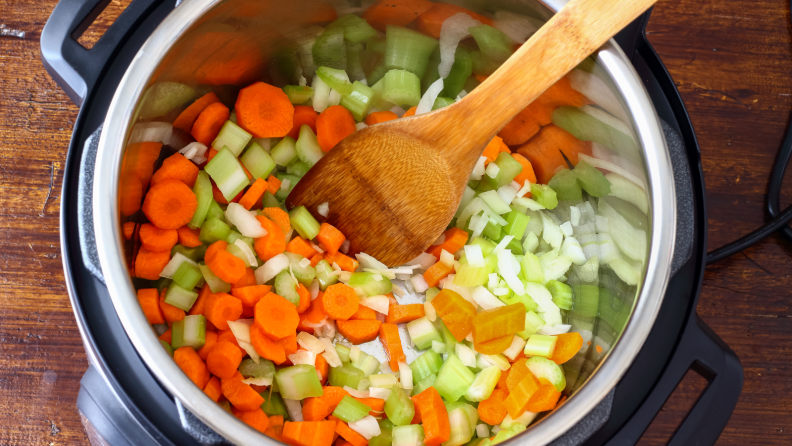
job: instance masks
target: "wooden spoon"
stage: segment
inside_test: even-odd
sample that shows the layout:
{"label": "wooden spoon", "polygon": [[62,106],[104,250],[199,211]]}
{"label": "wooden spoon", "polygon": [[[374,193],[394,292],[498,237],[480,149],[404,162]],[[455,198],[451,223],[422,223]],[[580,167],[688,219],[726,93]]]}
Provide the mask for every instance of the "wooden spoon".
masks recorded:
{"label": "wooden spoon", "polygon": [[394,120],[357,131],[339,143],[309,171],[293,189],[285,202],[289,208],[302,205],[315,214],[318,204],[329,202],[327,222],[338,228],[350,240],[351,252],[364,252],[391,266],[405,264],[430,246],[440,235],[454,216],[471,173],[485,146],[501,128],[552,85],[653,4],[657,0],[572,0],[537,32],[486,81],[461,100],[444,109],[410,118]]}

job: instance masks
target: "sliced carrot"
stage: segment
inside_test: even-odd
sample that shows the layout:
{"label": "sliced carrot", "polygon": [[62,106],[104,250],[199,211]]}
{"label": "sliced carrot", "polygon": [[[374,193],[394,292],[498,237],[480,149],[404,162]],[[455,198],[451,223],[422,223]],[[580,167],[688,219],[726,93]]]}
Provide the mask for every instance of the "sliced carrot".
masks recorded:
{"label": "sliced carrot", "polygon": [[206,362],[207,367],[210,373],[222,379],[226,379],[230,378],[234,375],[242,360],[243,356],[238,347],[230,342],[223,341],[217,342],[208,355]]}
{"label": "sliced carrot", "polygon": [[321,304],[321,290],[320,292],[320,296],[313,300],[311,302],[308,310],[300,315],[300,322],[297,330],[311,333],[315,332],[313,327],[305,324],[318,324],[327,319],[327,315],[323,311]]}
{"label": "sliced carrot", "polygon": [[406,362],[406,357],[404,353],[397,325],[390,323],[383,323],[380,327],[380,340],[389,359],[389,364],[394,371],[399,370],[399,362]]}
{"label": "sliced carrot", "polygon": [[358,261],[340,252],[337,252],[332,254],[328,253],[325,253],[325,259],[331,264],[336,263],[342,270],[350,272],[354,272],[359,265]]}
{"label": "sliced carrot", "polygon": [[262,227],[267,231],[267,235],[263,237],[255,239],[254,248],[259,257],[265,262],[275,256],[284,252],[286,247],[285,235],[278,224],[263,216],[256,216],[257,220],[261,223]]}
{"label": "sliced carrot", "polygon": [[311,266],[316,267],[319,262],[324,259],[324,255],[321,253],[316,253],[315,255],[311,257],[310,262],[311,260]]}
{"label": "sliced carrot", "polygon": [[433,255],[439,260],[442,249],[452,254],[454,254],[465,246],[470,235],[464,230],[454,227],[444,232],[445,238],[442,244],[430,247],[426,252]]}
{"label": "sliced carrot", "polygon": [[334,439],[336,421],[314,421],[292,422],[286,421],[284,425],[282,436],[283,441],[288,444],[294,446],[331,446]]}
{"label": "sliced carrot", "polygon": [[525,329],[525,307],[520,304],[514,304],[481,311],[476,314],[473,320],[473,335],[474,343],[483,343],[498,338],[513,335]]}
{"label": "sliced carrot", "polygon": [[483,342],[476,343],[474,337],[474,350],[479,353],[487,355],[493,355],[501,353],[508,349],[511,345],[513,341],[514,335],[507,335],[496,338]]}
{"label": "sliced carrot", "polygon": [[384,411],[385,400],[377,398],[362,398],[352,397],[356,400],[364,404],[365,404],[371,408],[369,414],[376,417],[381,416]]}
{"label": "sliced carrot", "polygon": [[332,386],[324,386],[322,396],[316,397],[309,397],[303,400],[303,404],[302,411],[304,420],[309,421],[317,421],[322,420],[329,416],[344,397],[349,395],[347,391],[340,387]]}
{"label": "sliced carrot", "polygon": [[475,307],[456,292],[444,288],[431,302],[438,315],[458,342],[461,342],[466,336],[472,332],[473,326],[473,318],[476,314]]}
{"label": "sliced carrot", "polygon": [[504,406],[512,419],[516,419],[522,415],[526,410],[531,398],[539,389],[540,385],[537,379],[529,372],[514,386],[510,389],[510,393],[504,401]]}
{"label": "sliced carrot", "polygon": [[191,130],[191,135],[199,142],[210,147],[212,143],[217,136],[222,126],[230,118],[230,110],[220,102],[216,102],[209,105],[199,114],[194,123]]}
{"label": "sliced carrot", "polygon": [[578,353],[582,347],[583,343],[583,339],[579,332],[571,332],[557,335],[556,346],[551,359],[557,364],[562,364],[568,361]]}
{"label": "sliced carrot", "polygon": [[363,305],[359,305],[357,311],[351,316],[349,320],[377,320],[377,313],[372,309]]}
{"label": "sliced carrot", "polygon": [[185,158],[182,154],[177,152],[164,160],[161,167],[155,172],[151,179],[151,184],[155,185],[164,180],[171,179],[182,181],[191,189],[194,187],[199,171],[197,165],[191,161]]}
{"label": "sliced carrot", "polygon": [[154,252],[141,248],[138,253],[135,259],[135,276],[141,278],[151,280],[158,280],[162,271],[170,260],[170,251]]}
{"label": "sliced carrot", "polygon": [[208,261],[215,256],[218,252],[225,251],[228,246],[228,242],[224,240],[219,240],[209,245],[204,255],[204,260]]}
{"label": "sliced carrot", "polygon": [[509,370],[509,374],[507,379],[506,386],[507,389],[510,393],[515,386],[524,378],[526,374],[530,374],[531,373],[526,364],[528,359],[522,359],[514,362]]}
{"label": "sliced carrot", "polygon": [[250,411],[244,411],[234,410],[233,413],[236,417],[251,427],[262,433],[266,433],[269,423],[269,419],[265,413],[260,407]]}
{"label": "sliced carrot", "polygon": [[368,440],[364,437],[355,431],[350,428],[347,423],[333,416],[327,418],[336,422],[336,427],[335,432],[339,434],[346,442],[352,446],[368,446]]}
{"label": "sliced carrot", "polygon": [[453,265],[449,266],[439,261],[424,272],[423,276],[430,288],[431,287],[437,287],[440,281],[449,275],[453,270]]}
{"label": "sliced carrot", "polygon": [[344,235],[335,227],[327,223],[321,223],[320,230],[316,238],[319,243],[319,245],[322,249],[330,254],[336,254],[346,239]]}
{"label": "sliced carrot", "polygon": [[541,184],[547,184],[558,171],[568,168],[562,152],[574,166],[578,161],[578,153],[591,154],[591,142],[580,141],[560,127],[550,124],[543,128],[539,133],[517,149],[517,152],[529,160],[537,177],[537,182]]}
{"label": "sliced carrot", "polygon": [[280,414],[276,416],[269,416],[269,424],[264,434],[278,441],[282,441],[282,435],[284,419]]}
{"label": "sliced carrot", "polygon": [[173,229],[161,229],[149,223],[144,223],[141,227],[139,234],[141,243],[143,248],[149,251],[157,252],[166,251],[170,252],[171,249],[175,246],[178,241],[178,232]]}
{"label": "sliced carrot", "polygon": [[[217,343],[218,335],[216,332],[211,332],[207,331],[205,334],[205,343],[197,352],[199,356],[202,360],[206,361],[208,357],[210,352],[216,343]],[[240,350],[238,346],[234,345],[235,349]]]}
{"label": "sliced carrot", "polygon": [[154,167],[156,162],[159,158],[161,150],[164,145],[160,142],[139,142],[141,143],[130,144],[125,151],[122,172],[126,175],[132,175],[138,178],[143,189],[148,188],[152,176],[154,172]]}
{"label": "sliced carrot", "polygon": [[374,112],[368,115],[365,120],[365,123],[370,126],[380,123],[398,119],[398,115],[391,111],[387,110],[388,111],[382,111]]}
{"label": "sliced carrot", "polygon": [[222,394],[220,380],[216,377],[211,377],[204,388],[204,393],[211,399],[215,402],[217,402]]}
{"label": "sliced carrot", "polygon": [[232,289],[245,287],[258,285],[255,276],[255,270],[250,267],[245,267],[245,274],[238,280],[232,284]]}
{"label": "sliced carrot", "polygon": [[488,144],[481,155],[486,157],[486,161],[485,164],[488,164],[496,160],[497,157],[501,150],[502,145],[505,145],[502,138],[496,135]]}
{"label": "sliced carrot", "polygon": [[253,307],[265,296],[270,292],[272,286],[266,285],[255,285],[236,288],[232,288],[231,294],[242,302],[243,307]]}
{"label": "sliced carrot", "polygon": [[255,180],[255,181],[239,201],[239,204],[249,211],[258,201],[259,203],[261,197],[267,189],[267,183],[263,178],[259,178]]}
{"label": "sliced carrot", "polygon": [[288,336],[295,335],[299,321],[299,317],[295,305],[284,298],[274,293],[270,292],[255,305],[255,322],[262,330],[269,337],[276,340],[284,338]]}
{"label": "sliced carrot", "polygon": [[287,136],[289,136],[296,140],[299,136],[300,129],[302,125],[308,125],[316,135],[316,123],[318,114],[312,106],[296,105],[294,108],[293,122],[292,127]]}
{"label": "sliced carrot", "polygon": [[184,246],[189,248],[201,246],[203,243],[199,240],[200,229],[193,229],[186,225],[181,227],[177,231],[178,243]]}
{"label": "sliced carrot", "polygon": [[443,3],[434,3],[429,9],[418,16],[416,20],[417,30],[436,39],[440,39],[440,32],[443,22],[447,19],[457,14],[462,13],[466,14],[472,18],[484,24],[492,26],[493,22],[489,18],[473,12],[467,9],[454,5]]}
{"label": "sliced carrot", "polygon": [[450,439],[451,429],[447,410],[439,393],[434,387],[430,387],[412,398],[415,403],[416,412],[420,412],[421,419],[424,431],[424,444],[427,446],[438,446],[442,443]]}
{"label": "sliced carrot", "polygon": [[219,151],[211,147],[209,147],[207,154],[207,162],[212,160],[217,154],[218,152]]}
{"label": "sliced carrot", "polygon": [[492,393],[489,398],[479,403],[477,410],[479,415],[479,419],[484,422],[491,425],[498,425],[503,422],[504,419],[508,412],[507,411],[503,404],[508,395],[507,391],[497,387]]}
{"label": "sliced carrot", "polygon": [[278,365],[282,364],[287,360],[285,352],[282,346],[275,341],[271,340],[263,331],[258,324],[253,324],[250,329],[251,343],[258,354],[263,357],[272,361]]}
{"label": "sliced carrot", "polygon": [[[530,162],[525,157],[518,153],[511,154],[515,160],[521,164],[523,168],[521,172],[513,179],[522,186],[524,185],[526,181],[527,181],[533,184],[537,183],[537,179],[532,166]],[[531,196],[530,192],[525,196],[529,197]]]}
{"label": "sliced carrot", "polygon": [[322,306],[323,310],[330,318],[338,320],[347,320],[357,311],[359,304],[359,299],[354,289],[342,283],[338,283],[328,287],[322,297]]}
{"label": "sliced carrot", "polygon": [[234,321],[238,320],[242,313],[242,304],[240,300],[226,293],[217,293],[209,296],[205,305],[205,317],[220,330],[228,330],[228,321]]}
{"label": "sliced carrot", "polygon": [[205,388],[210,376],[205,364],[192,347],[180,347],[174,351],[174,359],[177,364],[193,383],[201,389]]}
{"label": "sliced carrot", "polygon": [[182,182],[177,180],[168,179],[160,182],[150,188],[143,202],[142,209],[147,218],[156,226],[162,229],[176,229],[190,222],[197,208],[197,199],[192,190]]}
{"label": "sliced carrot", "polygon": [[217,332],[218,336],[217,338],[217,342],[221,342],[226,341],[231,343],[235,345],[245,354],[245,350],[240,347],[236,338],[232,331],[229,328],[224,330],[220,330]]}
{"label": "sliced carrot", "polygon": [[276,177],[272,175],[270,175],[267,180],[268,186],[268,191],[274,195],[280,188],[282,182]]}
{"label": "sliced carrot", "polygon": [[556,406],[561,395],[561,392],[557,391],[554,385],[542,377],[539,381],[541,384],[539,388],[531,397],[525,409],[531,412],[538,413],[553,410]]}
{"label": "sliced carrot", "polygon": [[255,137],[260,138],[283,137],[287,135],[293,126],[294,107],[285,93],[281,89],[262,82],[256,82],[240,90],[235,106],[238,125],[249,132]]}
{"label": "sliced carrot", "polygon": [[318,253],[311,245],[311,244],[301,237],[297,236],[288,243],[286,247],[286,251],[297,254],[309,259]]}
{"label": "sliced carrot", "polygon": [[413,106],[406,111],[402,117],[407,117],[414,116],[417,110],[417,106]]}
{"label": "sliced carrot", "polygon": [[242,383],[243,377],[237,370],[231,378],[225,379],[221,379],[221,389],[223,394],[235,408],[244,411],[251,411],[259,408],[265,401],[262,396],[251,388],[249,384]]}
{"label": "sliced carrot", "polygon": [[206,259],[206,266],[220,279],[228,283],[235,283],[245,275],[245,262],[244,261],[225,250],[216,252],[210,259]]}
{"label": "sliced carrot", "polygon": [[[284,235],[288,233],[291,229],[290,220],[289,214],[280,208],[274,207],[270,207],[262,209],[262,214],[269,219],[277,224],[281,229]],[[280,186],[280,180],[278,180],[278,189]]]}
{"label": "sliced carrot", "polygon": [[339,333],[340,333],[349,340],[352,344],[357,345],[376,339],[380,330],[381,322],[377,320],[337,320],[336,322]]}
{"label": "sliced carrot", "polygon": [[140,305],[149,323],[153,325],[158,324],[164,324],[165,322],[164,316],[159,304],[159,293],[155,287],[150,289],[139,289],[137,292],[137,297]]}
{"label": "sliced carrot", "polygon": [[180,129],[189,134],[196,119],[205,108],[212,104],[220,101],[216,94],[213,92],[209,92],[194,102],[183,111],[179,115],[173,122],[173,127]]}
{"label": "sliced carrot", "polygon": [[425,308],[423,304],[408,304],[404,305],[390,305],[385,322],[394,324],[407,323],[425,316]]}
{"label": "sliced carrot", "polygon": [[320,384],[324,385],[327,381],[329,374],[329,364],[325,359],[324,355],[320,354],[316,356],[315,363],[315,367],[319,376]]}
{"label": "sliced carrot", "polygon": [[501,142],[506,144],[515,145],[523,144],[539,132],[541,128],[530,106],[529,106],[516,115],[497,135],[502,138]]}
{"label": "sliced carrot", "polygon": [[125,222],[122,226],[122,230],[124,237],[125,240],[130,240],[133,238],[135,230],[136,224],[135,222]]}
{"label": "sliced carrot", "polygon": [[502,372],[497,384],[496,383],[496,388],[501,389],[508,389],[507,384],[508,377],[510,373],[511,369],[512,368],[510,368],[505,371],[502,371]]}
{"label": "sliced carrot", "polygon": [[339,105],[333,105],[324,110],[318,117],[316,122],[317,138],[319,145],[324,152],[328,152],[337,144],[346,137],[355,132],[356,128],[355,120],[351,113],[344,107]]}
{"label": "sliced carrot", "polygon": [[427,0],[380,0],[369,8],[363,13],[363,18],[367,20],[369,24],[380,31],[385,31],[386,25],[406,26],[431,8],[433,3]]}
{"label": "sliced carrot", "polygon": [[299,303],[297,307],[297,311],[299,314],[303,313],[309,309],[311,301],[311,295],[308,289],[300,282],[297,287],[297,292],[300,298]]}
{"label": "sliced carrot", "polygon": [[173,343],[172,342],[172,331],[169,327],[163,334],[158,337],[158,339],[166,342],[169,344]]}
{"label": "sliced carrot", "polygon": [[183,320],[186,316],[185,311],[181,309],[166,303],[165,302],[165,296],[168,289],[163,289],[160,295],[159,301],[159,305],[166,321],[170,324],[173,322]]}

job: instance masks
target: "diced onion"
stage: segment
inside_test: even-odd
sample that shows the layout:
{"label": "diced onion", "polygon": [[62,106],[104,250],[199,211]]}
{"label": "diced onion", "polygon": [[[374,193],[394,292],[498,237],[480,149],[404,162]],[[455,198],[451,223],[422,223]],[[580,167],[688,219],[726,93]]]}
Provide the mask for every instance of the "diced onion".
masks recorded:
{"label": "diced onion", "polygon": [[497,254],[498,262],[498,269],[500,274],[506,281],[509,287],[513,291],[518,295],[525,295],[525,289],[522,282],[518,277],[513,267],[512,261],[514,258],[510,250],[502,250]]}
{"label": "diced onion", "polygon": [[309,333],[305,332],[299,332],[296,337],[298,344],[306,350],[314,353],[315,354],[319,354],[325,351],[326,348],[324,343]]}
{"label": "diced onion", "polygon": [[310,293],[312,301],[318,297],[320,289],[320,284],[318,280],[314,279],[311,283],[308,288],[309,293]]}
{"label": "diced onion", "polygon": [[264,285],[282,271],[289,267],[290,262],[288,257],[282,253],[273,257],[255,271],[256,280],[258,285]]}
{"label": "diced onion", "polygon": [[439,262],[447,266],[453,266],[454,261],[454,257],[452,253],[450,253],[444,249],[442,249],[440,257]]}
{"label": "diced onion", "polygon": [[359,304],[367,307],[377,312],[382,314],[387,315],[390,303],[389,298],[384,295],[378,295],[365,298],[360,300]]}
{"label": "diced onion", "polygon": [[281,184],[280,189],[282,191],[288,191],[291,184],[289,179],[284,179]]}
{"label": "diced onion", "polygon": [[323,112],[328,106],[328,102],[330,91],[330,87],[324,82],[323,82],[319,76],[314,76],[312,85],[313,91],[313,98],[312,102],[314,110],[319,113]]}
{"label": "diced onion", "polygon": [[368,390],[364,390],[362,391],[348,386],[344,386],[343,389],[347,391],[350,395],[351,396],[355,398],[369,398],[370,396],[370,391]]}
{"label": "diced onion", "polygon": [[498,287],[494,289],[493,294],[496,296],[505,296],[509,294],[509,289],[504,287]]}
{"label": "diced onion", "polygon": [[572,237],[566,237],[563,243],[562,248],[562,254],[570,258],[574,264],[579,265],[585,264],[587,260],[583,250],[580,244],[576,238]]}
{"label": "diced onion", "polygon": [[357,362],[359,361],[359,357],[361,352],[359,347],[353,345],[350,349],[349,358],[351,362]]}
{"label": "diced onion", "polygon": [[226,219],[237,228],[242,235],[246,237],[257,238],[263,237],[267,235],[267,231],[262,226],[260,222],[243,206],[234,202],[228,204],[225,214]]}
{"label": "diced onion", "polygon": [[465,345],[461,343],[457,343],[455,348],[455,352],[460,361],[466,366],[476,368],[476,353],[471,349]]}
{"label": "diced onion", "polygon": [[440,245],[444,243],[446,237],[445,233],[444,233],[440,235],[432,245],[432,246],[436,246]]}
{"label": "diced onion", "polygon": [[514,335],[511,346],[502,353],[511,360],[515,360],[516,358],[523,349],[526,343],[526,341],[519,336]]}
{"label": "diced onion", "polygon": [[413,287],[416,293],[424,293],[428,290],[429,286],[422,274],[417,274],[409,278],[409,280]]}
{"label": "diced onion", "polygon": [[328,105],[330,106],[339,105],[342,98],[342,94],[336,90],[335,89],[331,89],[328,99]]}
{"label": "diced onion", "polygon": [[517,191],[510,185],[506,185],[498,188],[497,193],[504,202],[510,205],[516,197]]}
{"label": "diced onion", "polygon": [[560,228],[562,233],[565,237],[569,237],[573,235],[573,231],[571,222],[565,222],[560,225]]}
{"label": "diced onion", "polygon": [[258,267],[258,262],[255,254],[248,244],[241,239],[237,239],[234,243],[242,252],[245,256],[247,260],[247,263],[254,267]]}
{"label": "diced onion", "polygon": [[487,425],[485,424],[480,424],[476,426],[476,434],[478,438],[484,438],[489,437],[489,429]]}
{"label": "diced onion", "polygon": [[316,353],[301,349],[293,354],[288,355],[289,360],[295,365],[302,364],[310,365],[315,366]]}
{"label": "diced onion", "polygon": [[253,323],[253,319],[242,319],[235,321],[228,321],[229,328],[232,332],[237,340],[239,340],[250,343],[251,342],[250,333],[250,328]]}
{"label": "diced onion", "polygon": [[580,220],[581,214],[580,209],[575,206],[571,206],[573,207],[570,207],[570,222],[574,228],[580,225]]}
{"label": "diced onion", "polygon": [[327,217],[329,214],[329,203],[327,202],[323,202],[317,206],[317,213],[323,217]]}
{"label": "diced onion", "polygon": [[593,102],[624,122],[630,122],[629,118],[617,97],[603,80],[597,76],[579,69],[574,69],[567,75],[571,88],[581,93]]}
{"label": "diced onion", "polygon": [[639,178],[624,168],[613,163],[599,158],[595,158],[582,153],[579,156],[579,160],[584,161],[594,167],[612,172],[622,176],[644,189],[644,182]]}
{"label": "diced onion", "polygon": [[425,315],[429,321],[434,322],[436,321],[436,311],[431,303],[432,302],[424,302]]}
{"label": "diced onion", "polygon": [[531,198],[522,197],[520,198],[515,198],[512,203],[518,205],[528,208],[529,210],[536,211],[546,209],[545,207],[536,201]]}
{"label": "diced onion", "polygon": [[193,160],[197,156],[203,157],[203,156],[207,150],[207,146],[199,142],[192,142],[178,151],[188,160]]}
{"label": "diced onion", "polygon": [[464,248],[465,254],[468,264],[472,267],[484,267],[485,265],[480,245],[465,245]]}
{"label": "diced onion", "polygon": [[470,36],[469,28],[482,25],[480,21],[473,19],[470,15],[463,13],[457,13],[443,21],[440,32],[439,40],[439,44],[441,60],[438,70],[440,77],[444,79],[449,75],[455,59],[455,54],[460,41]]}
{"label": "diced onion", "polygon": [[420,100],[415,113],[416,116],[431,111],[435,101],[444,88],[443,78],[441,77],[430,85]]}
{"label": "diced onion", "polygon": [[302,409],[301,402],[298,400],[284,399],[283,400],[285,404],[290,417],[292,422],[299,422],[303,421]]}
{"label": "diced onion", "polygon": [[349,422],[348,427],[353,430],[368,440],[372,438],[381,434],[381,431],[377,421],[373,416],[369,415],[357,421]]}
{"label": "diced onion", "polygon": [[391,108],[390,111],[394,113],[400,118],[406,113],[406,110],[399,106],[395,106]]}
{"label": "diced onion", "polygon": [[364,253],[356,253],[356,258],[360,264],[360,268],[369,268],[381,270],[386,270],[388,269],[387,265],[386,265],[374,258],[374,257]]}
{"label": "diced onion", "polygon": [[390,393],[390,389],[388,388],[371,387],[369,390],[370,394],[370,397],[373,398],[383,399],[383,400],[387,399]]}
{"label": "diced onion", "polygon": [[495,178],[499,172],[500,170],[499,166],[498,165],[494,163],[490,163],[487,167],[485,171],[487,175],[491,178]]}
{"label": "diced onion", "polygon": [[342,365],[342,361],[336,351],[331,339],[327,338],[321,338],[320,341],[324,344],[325,350],[322,354],[327,361],[330,367],[339,367]]}
{"label": "diced onion", "polygon": [[420,270],[426,270],[430,267],[437,262],[437,258],[430,254],[423,252],[415,258],[407,264],[419,265]]}
{"label": "diced onion", "polygon": [[261,386],[271,386],[273,381],[273,377],[251,377],[243,380],[242,379],[242,383],[247,384]]}
{"label": "diced onion", "polygon": [[351,245],[350,244],[349,240],[345,240],[342,244],[340,248],[340,251],[345,254],[347,254],[349,251]]}
{"label": "diced onion", "polygon": [[481,156],[474,167],[470,177],[471,180],[480,180],[484,175],[486,170],[486,166],[485,164],[487,159],[485,156]]}
{"label": "diced onion", "polygon": [[530,181],[526,180],[524,184],[519,190],[516,195],[517,198],[523,198],[531,189],[531,185]]}
{"label": "diced onion", "polygon": [[515,238],[512,236],[507,234],[495,248],[492,253],[496,255],[498,255],[501,251],[505,249],[505,247]]}
{"label": "diced onion", "polygon": [[310,243],[312,248],[318,252],[320,253],[324,253],[325,251],[320,247],[314,243]]}
{"label": "diced onion", "polygon": [[161,272],[159,277],[172,278],[175,273],[181,265],[182,263],[186,262],[191,264],[197,266],[197,263],[180,253],[176,253]]}
{"label": "diced onion", "polygon": [[336,333],[336,329],[335,324],[333,320],[326,320],[322,324],[314,329],[315,335],[322,337],[334,337]]}
{"label": "diced onion", "polygon": [[431,347],[433,351],[439,354],[443,354],[447,352],[446,345],[442,342],[438,342],[440,341],[433,340],[432,343],[432,347]]}
{"label": "diced onion", "polygon": [[369,126],[364,122],[360,122],[356,124],[356,130],[361,130]]}
{"label": "diced onion", "polygon": [[406,292],[399,286],[393,283],[392,288],[392,292],[395,296],[402,297],[406,295]]}
{"label": "diced onion", "polygon": [[473,289],[472,296],[473,299],[482,309],[487,310],[506,305],[502,301],[497,298],[484,287],[482,286],[478,286]]}
{"label": "diced onion", "polygon": [[492,289],[497,287],[499,283],[499,278],[497,273],[490,273],[488,277],[488,281],[487,288],[491,290]]}
{"label": "diced onion", "polygon": [[565,324],[557,324],[553,326],[546,325],[539,329],[540,334],[550,336],[563,334],[568,333],[571,328],[571,325]]}
{"label": "diced onion", "polygon": [[[486,227],[489,222],[489,217],[485,215],[480,216],[474,216],[470,218],[470,223],[472,228],[468,227],[473,231],[472,237],[474,238],[482,234],[483,231]],[[474,223],[474,218],[475,220],[475,226]]]}
{"label": "diced onion", "polygon": [[172,124],[165,122],[145,122],[136,124],[132,130],[129,139],[128,144],[134,144],[140,142],[160,142],[168,146],[173,134],[173,128]]}
{"label": "diced onion", "polygon": [[412,371],[409,366],[406,362],[400,361],[399,364],[399,378],[402,388],[407,389],[413,389],[413,376]]}

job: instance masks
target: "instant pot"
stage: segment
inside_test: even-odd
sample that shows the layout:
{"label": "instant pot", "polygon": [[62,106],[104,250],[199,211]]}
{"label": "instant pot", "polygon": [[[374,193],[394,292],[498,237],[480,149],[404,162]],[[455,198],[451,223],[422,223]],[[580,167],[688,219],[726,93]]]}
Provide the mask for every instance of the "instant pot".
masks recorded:
{"label": "instant pot", "polygon": [[[138,305],[125,261],[117,204],[118,180],[123,148],[132,126],[135,108],[149,83],[189,68],[181,50],[214,23],[258,30],[254,40],[261,48],[276,34],[255,21],[276,18],[279,9],[298,11],[316,3],[296,0],[285,5],[267,1],[237,0],[133,1],[90,51],[76,41],[110,0],[61,0],[41,34],[42,59],[48,71],[80,109],[67,156],[61,207],[61,246],[68,291],[90,364],[82,379],[77,405],[92,445],[182,445],[275,444],[273,440],[254,431],[207,398],[182,372],[161,347]],[[744,375],[736,355],[697,317],[696,310],[706,259],[707,222],[700,154],[691,123],[672,80],[644,35],[649,11],[601,49],[596,58],[599,69],[608,76],[628,112],[639,147],[650,203],[651,241],[642,284],[628,289],[612,282],[613,308],[600,307],[598,320],[607,312],[623,314],[627,325],[615,331],[606,323],[595,323],[593,336],[606,347],[604,353],[581,364],[568,402],[509,442],[531,444],[578,445],[623,445],[636,443],[686,373],[692,368],[710,382],[669,441],[673,445],[713,444],[725,426],[738,400]],[[558,1],[509,1],[463,4],[473,9],[500,7],[547,18],[564,3]]]}

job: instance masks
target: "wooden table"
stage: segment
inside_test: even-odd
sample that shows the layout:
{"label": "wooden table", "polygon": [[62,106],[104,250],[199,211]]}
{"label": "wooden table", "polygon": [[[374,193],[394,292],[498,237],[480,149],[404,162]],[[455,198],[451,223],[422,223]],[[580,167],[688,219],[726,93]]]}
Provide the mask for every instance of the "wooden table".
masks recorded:
{"label": "wooden table", "polygon": [[[56,1],[13,0],[0,2],[0,23],[26,31],[25,39],[0,37],[0,445],[28,446],[88,444],[75,407],[79,380],[87,364],[65,288],[58,237],[58,221],[63,168],[71,132],[78,110],[45,72],[39,60],[39,35]],[[792,107],[792,63],[789,10],[787,2],[764,0],[664,0],[655,10],[649,27],[650,39],[664,61],[683,96],[700,141],[707,184],[710,250],[761,226],[768,175],[789,120]],[[776,235],[748,250],[708,269],[698,311],[705,321],[736,351],[746,372],[742,397],[718,445],[788,445],[792,440],[792,278],[792,247]],[[663,444],[694,401],[705,380],[690,373],[645,435],[641,444]],[[115,0],[107,11],[120,11],[122,4]],[[792,188],[786,187],[786,197],[792,197]]]}

